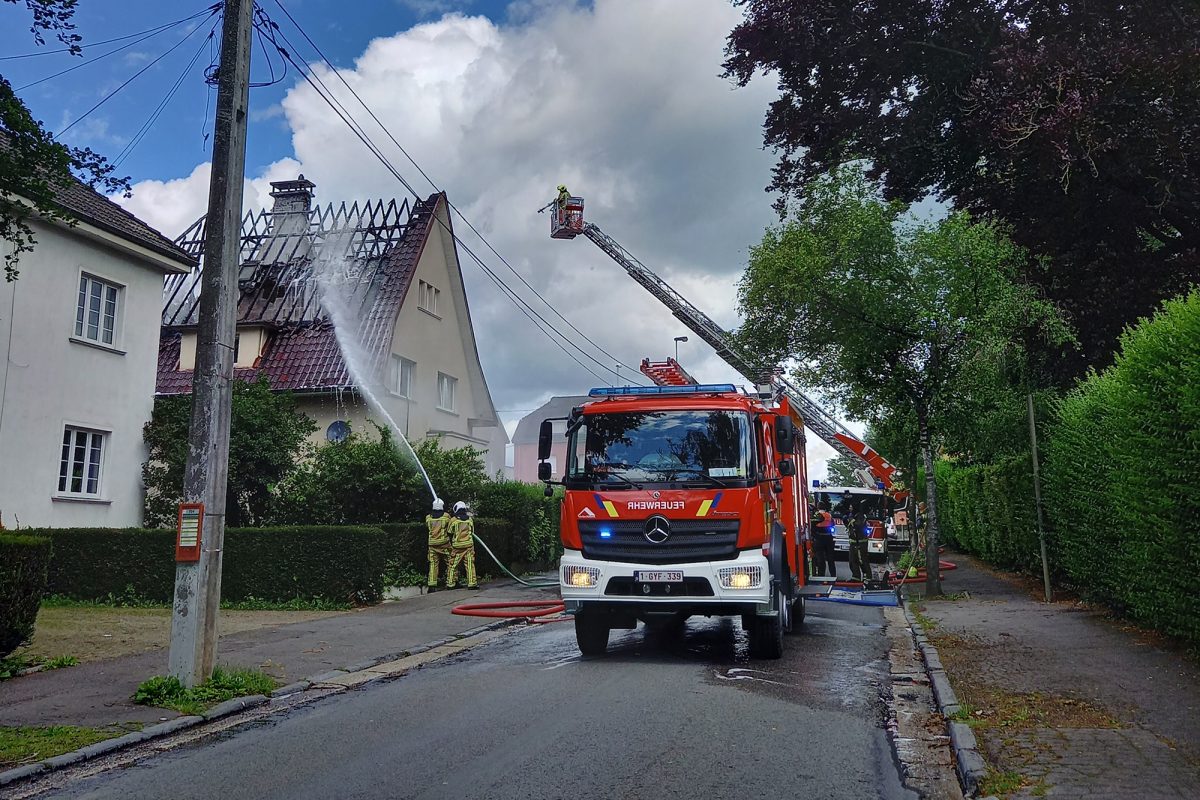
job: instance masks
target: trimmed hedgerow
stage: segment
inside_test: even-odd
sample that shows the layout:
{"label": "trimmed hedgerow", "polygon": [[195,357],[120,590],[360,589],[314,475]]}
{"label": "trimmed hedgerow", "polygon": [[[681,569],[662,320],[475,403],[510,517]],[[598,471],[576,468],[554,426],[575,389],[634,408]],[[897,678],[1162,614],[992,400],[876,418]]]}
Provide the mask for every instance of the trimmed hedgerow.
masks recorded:
{"label": "trimmed hedgerow", "polygon": [[[1102,373],[1093,374],[1057,403],[1043,443],[1043,490],[1051,571],[1059,582],[1137,622],[1200,644],[1200,538],[1195,531],[1200,517],[1200,289],[1186,296],[1166,303],[1159,313],[1124,333],[1114,365]],[[959,545],[996,565],[1033,570],[1039,565],[1029,457],[1025,454],[990,465],[951,468],[945,511]]]}
{"label": "trimmed hedgerow", "polygon": [[1007,457],[994,464],[956,467],[947,470],[943,519],[948,522],[958,546],[998,566],[1023,570],[1033,570],[1040,567],[1040,551],[1036,525],[1036,509],[1033,504],[1032,469],[1028,455]]}
{"label": "trimmed hedgerow", "polygon": [[1089,597],[1109,604],[1137,621],[1200,643],[1200,581],[1195,570],[1200,556],[1200,537],[1195,532],[1200,513],[1200,290],[1193,290],[1188,296],[1167,302],[1158,314],[1124,333],[1115,365],[1100,375],[1093,375],[1062,401],[1054,437],[1046,452],[1047,501],[1059,529],[1054,553],[1062,559],[1071,583]]}
{"label": "trimmed hedgerow", "polygon": [[44,537],[0,535],[0,658],[4,657],[32,637],[39,605],[46,584],[47,566],[51,556],[51,542]]}
{"label": "trimmed hedgerow", "polygon": [[[377,602],[382,594],[382,577],[389,554],[389,537],[377,527],[323,526],[297,526],[273,528],[230,528],[225,533],[222,579],[222,600],[237,602],[253,599],[263,601],[321,600],[359,604]],[[151,529],[93,529],[45,529],[36,531],[56,543],[49,570],[48,593],[76,600],[105,601],[115,597],[170,603],[174,592],[174,531]]]}

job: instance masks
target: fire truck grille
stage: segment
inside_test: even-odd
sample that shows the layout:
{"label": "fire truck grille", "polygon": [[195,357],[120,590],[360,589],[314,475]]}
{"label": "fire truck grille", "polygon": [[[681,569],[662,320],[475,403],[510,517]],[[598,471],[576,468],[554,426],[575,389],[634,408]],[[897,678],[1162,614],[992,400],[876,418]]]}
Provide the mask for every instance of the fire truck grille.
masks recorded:
{"label": "fire truck grille", "polygon": [[665,564],[727,560],[737,558],[738,520],[695,519],[691,520],[670,520],[670,535],[660,543],[651,542],[645,535],[645,520],[582,520],[578,522],[584,558],[630,563]]}

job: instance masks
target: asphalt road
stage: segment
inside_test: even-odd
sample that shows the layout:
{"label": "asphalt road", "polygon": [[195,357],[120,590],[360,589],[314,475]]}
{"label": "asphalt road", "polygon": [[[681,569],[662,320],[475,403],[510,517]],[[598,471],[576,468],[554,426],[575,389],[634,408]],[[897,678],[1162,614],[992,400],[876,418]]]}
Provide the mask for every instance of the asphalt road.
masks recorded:
{"label": "asphalt road", "polygon": [[737,797],[904,798],[916,796],[902,788],[885,729],[886,646],[880,609],[811,602],[804,630],[788,638],[784,659],[775,662],[749,661],[745,635],[736,621],[693,619],[682,632],[614,631],[607,658],[581,660],[569,622],[524,629],[403,677],[373,684],[140,762],[135,766],[87,778],[51,796],[76,798],[281,799],[314,798],[716,798]]}

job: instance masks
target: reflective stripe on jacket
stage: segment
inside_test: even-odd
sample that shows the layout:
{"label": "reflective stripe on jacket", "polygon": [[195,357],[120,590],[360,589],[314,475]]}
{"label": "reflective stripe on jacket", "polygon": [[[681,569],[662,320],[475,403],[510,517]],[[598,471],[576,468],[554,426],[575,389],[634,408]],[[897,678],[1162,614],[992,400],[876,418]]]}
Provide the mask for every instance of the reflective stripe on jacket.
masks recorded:
{"label": "reflective stripe on jacket", "polygon": [[444,546],[450,544],[450,538],[449,531],[452,518],[446,515],[436,518],[429,515],[425,518],[428,530],[428,542],[429,546]]}
{"label": "reflective stripe on jacket", "polygon": [[473,520],[469,518],[464,520],[456,518],[451,518],[450,525],[451,546],[457,548],[464,548],[473,547]]}

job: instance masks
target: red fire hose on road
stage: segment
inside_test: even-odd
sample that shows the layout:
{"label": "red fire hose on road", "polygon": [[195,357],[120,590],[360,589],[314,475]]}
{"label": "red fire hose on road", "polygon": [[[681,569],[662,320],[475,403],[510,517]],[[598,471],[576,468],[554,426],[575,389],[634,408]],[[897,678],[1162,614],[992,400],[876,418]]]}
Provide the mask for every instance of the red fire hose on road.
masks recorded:
{"label": "red fire hose on road", "polygon": [[551,617],[566,610],[562,600],[546,600],[541,601],[501,602],[466,604],[454,607],[451,612],[457,615],[496,618],[523,618],[530,623],[545,623],[570,620],[574,618],[567,616]]}

